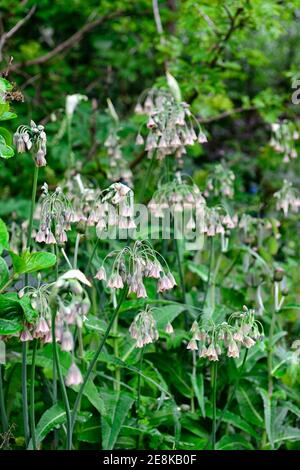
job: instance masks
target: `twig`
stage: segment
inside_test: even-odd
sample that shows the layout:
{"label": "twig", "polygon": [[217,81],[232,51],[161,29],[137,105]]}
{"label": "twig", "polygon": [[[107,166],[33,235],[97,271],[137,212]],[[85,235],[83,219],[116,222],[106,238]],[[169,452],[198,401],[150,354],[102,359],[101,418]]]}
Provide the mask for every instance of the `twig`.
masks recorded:
{"label": "twig", "polygon": [[197,119],[199,123],[209,123],[224,119],[225,118],[235,114],[250,111],[258,109],[254,106],[250,106],[245,108],[244,107],[240,107],[230,110],[224,112],[212,117],[204,118],[198,117]]}
{"label": "twig", "polygon": [[81,28],[68,38],[46,54],[31,60],[26,61],[17,63],[12,66],[9,70],[13,71],[21,67],[26,67],[36,65],[40,65],[46,63],[58,54],[75,46],[83,37],[83,36],[102,24],[107,20],[116,18],[122,15],[125,12],[119,10],[96,19],[95,21],[88,22]]}
{"label": "twig", "polygon": [[163,34],[163,29],[160,16],[159,8],[158,4],[158,0],[152,0],[153,12],[154,17],[157,31],[159,35]]}
{"label": "twig", "polygon": [[0,61],[1,61],[3,57],[2,55],[2,51],[5,44],[7,40],[11,38],[31,17],[34,13],[36,9],[36,8],[35,4],[29,11],[26,16],[17,22],[8,32],[4,32],[1,37],[0,40]]}

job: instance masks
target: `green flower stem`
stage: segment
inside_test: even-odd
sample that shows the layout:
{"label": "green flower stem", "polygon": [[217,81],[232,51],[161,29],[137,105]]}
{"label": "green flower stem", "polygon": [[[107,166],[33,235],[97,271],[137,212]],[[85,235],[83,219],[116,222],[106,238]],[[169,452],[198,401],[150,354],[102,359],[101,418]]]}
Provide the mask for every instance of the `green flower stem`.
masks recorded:
{"label": "green flower stem", "polygon": [[77,395],[74,406],[72,414],[71,427],[73,433],[74,426],[76,421],[79,404],[84,391],[86,385],[90,377],[94,367],[102,350],[116,319],[123,301],[126,297],[128,292],[128,287],[125,287],[123,290],[117,306],[110,320],[109,324],[101,341],[88,368],[83,381]]}
{"label": "green flower stem", "polygon": [[99,238],[97,238],[97,239],[94,246],[91,254],[89,258],[86,270],[87,273],[89,273],[93,259],[96,253],[99,243]]}
{"label": "green flower stem", "polygon": [[273,340],[275,328],[276,320],[276,315],[278,310],[279,300],[279,286],[277,282],[274,282],[274,307],[272,312],[271,323],[269,333],[268,345],[267,356],[268,381],[268,391],[270,398],[273,393],[273,380],[272,376],[273,364]]}
{"label": "green flower stem", "polygon": [[[29,442],[30,437],[28,405],[27,384],[27,346],[26,342],[23,342],[22,347],[22,392],[23,414],[23,420],[25,443],[27,447]],[[37,188],[38,176],[39,169],[35,164],[32,188],[31,206],[30,211],[28,231],[27,240],[27,249],[31,250],[33,221]],[[28,283],[28,274],[25,274],[25,285],[29,284]]]}
{"label": "green flower stem", "polygon": [[23,342],[22,345],[22,400],[23,406],[22,410],[23,414],[23,418],[24,432],[25,442],[26,448],[29,442],[30,438],[30,437],[28,406],[27,383],[27,342]]}
{"label": "green flower stem", "polygon": [[57,309],[53,308],[52,313],[52,345],[54,353],[55,364],[62,395],[65,409],[66,413],[66,417],[67,423],[66,422],[67,438],[67,450],[72,450],[72,441],[71,418],[71,414],[69,402],[64,380],[61,369],[60,364],[57,346],[56,340],[55,327],[56,314],[56,310]]}
{"label": "green flower stem", "polygon": [[213,264],[214,254],[214,239],[212,236],[210,239],[210,246],[209,265],[208,276],[207,281],[206,288],[203,301],[202,304],[202,311],[205,307],[205,306],[209,290],[211,283],[211,277]]}
{"label": "green flower stem", "polygon": [[212,450],[215,450],[216,438],[216,404],[217,384],[217,361],[212,364],[211,376],[212,384],[212,409],[213,413],[212,420]]}
{"label": "green flower stem", "polygon": [[33,341],[32,353],[31,374],[30,395],[30,419],[31,435],[33,450],[36,450],[36,440],[35,419],[35,369],[36,357],[37,345],[37,341],[35,338]]}
{"label": "green flower stem", "polygon": [[78,233],[76,237],[75,247],[74,252],[74,258],[73,265],[74,269],[77,269],[78,253],[80,241],[81,235]]}
{"label": "green flower stem", "polygon": [[8,431],[8,421],[5,406],[4,395],[4,391],[2,375],[2,365],[0,362],[0,402],[1,418],[2,432],[5,433]]}

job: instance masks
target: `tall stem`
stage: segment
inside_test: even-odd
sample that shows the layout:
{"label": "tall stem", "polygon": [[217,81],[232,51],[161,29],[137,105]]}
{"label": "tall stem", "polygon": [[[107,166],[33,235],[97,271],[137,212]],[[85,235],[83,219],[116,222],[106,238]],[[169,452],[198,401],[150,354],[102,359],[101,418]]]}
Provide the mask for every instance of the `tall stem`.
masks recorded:
{"label": "tall stem", "polygon": [[215,450],[216,436],[216,403],[217,383],[217,364],[215,361],[212,365],[212,405],[213,409],[212,424],[212,450]]}
{"label": "tall stem", "polygon": [[66,429],[67,427],[67,450],[72,450],[72,441],[71,418],[71,414],[68,397],[61,369],[60,364],[57,346],[56,339],[55,326],[56,312],[55,307],[52,312],[52,345],[54,353],[54,357],[56,366],[56,369],[63,399],[65,409],[66,413],[67,424]]}
{"label": "tall stem", "polygon": [[4,391],[2,375],[2,365],[0,362],[0,402],[1,418],[2,432],[5,433],[8,431],[8,421],[5,406],[4,395]]}
{"label": "tall stem", "polygon": [[276,314],[278,310],[279,306],[279,286],[277,282],[274,282],[274,307],[272,311],[271,323],[269,332],[268,349],[267,361],[268,373],[268,392],[270,397],[272,396],[273,390],[273,380],[272,376],[273,364],[273,339],[276,321]]}
{"label": "tall stem", "polygon": [[36,441],[35,420],[35,369],[36,357],[37,345],[37,341],[38,340],[34,339],[33,344],[32,355],[31,374],[30,395],[30,418],[31,436],[32,440],[33,450],[36,450]]}
{"label": "tall stem", "polygon": [[[23,341],[22,348],[22,394],[23,412],[23,416],[24,434],[26,446],[28,445],[30,436],[28,413],[28,406],[27,383],[27,343]],[[32,236],[33,220],[35,205],[36,195],[37,191],[38,173],[40,167],[34,166],[34,171],[32,189],[31,204],[29,222],[28,228],[27,243],[27,249],[31,249]],[[28,283],[28,276],[26,273],[25,278],[25,285],[29,284]]]}
{"label": "tall stem", "polygon": [[24,433],[26,448],[28,444],[30,437],[28,406],[27,383],[27,342],[23,342],[22,345],[22,402],[23,406],[22,410],[23,414],[23,419]]}
{"label": "tall stem", "polygon": [[210,239],[210,246],[209,265],[208,275],[205,293],[202,305],[202,309],[206,308],[205,307],[206,302],[208,293],[211,283],[211,277],[213,264],[214,252],[214,239],[212,236]]}
{"label": "tall stem", "polygon": [[86,385],[90,377],[94,367],[102,350],[112,328],[121,306],[128,293],[128,287],[125,287],[123,290],[117,306],[110,320],[109,324],[101,341],[97,349],[85,375],[83,382],[80,388],[75,401],[72,414],[71,426],[73,431],[77,416],[78,408]]}

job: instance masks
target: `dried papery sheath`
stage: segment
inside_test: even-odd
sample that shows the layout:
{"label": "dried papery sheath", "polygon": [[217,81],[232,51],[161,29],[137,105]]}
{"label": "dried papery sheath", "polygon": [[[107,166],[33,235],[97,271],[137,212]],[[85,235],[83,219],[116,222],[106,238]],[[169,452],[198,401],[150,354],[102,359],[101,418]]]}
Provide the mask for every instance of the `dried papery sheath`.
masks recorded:
{"label": "dried papery sheath", "polygon": [[191,328],[192,336],[187,346],[187,349],[194,350],[199,350],[199,358],[206,358],[210,361],[218,361],[220,357],[225,353],[229,358],[238,358],[242,347],[249,348],[253,347],[257,341],[263,337],[263,328],[261,324],[255,317],[255,311],[244,306],[242,311],[234,313],[229,316],[228,320],[216,325],[211,319],[210,321],[204,320],[200,323],[194,322]]}
{"label": "dried papery sheath", "polygon": [[[145,148],[150,158],[155,150],[158,161],[162,160],[168,155],[174,155],[180,165],[183,163],[183,157],[186,152],[186,147],[193,145],[197,142],[202,143],[208,142],[206,136],[195,117],[192,114],[187,103],[175,98],[174,94],[166,89],[153,88],[142,94],[136,106],[135,110],[137,114],[145,114],[149,117],[145,124],[148,131],[148,134],[145,140]],[[144,145],[144,140],[140,129],[135,143],[138,145]],[[198,130],[196,134],[194,127]]]}
{"label": "dried papery sheath", "polygon": [[273,123],[271,126],[271,131],[272,133],[270,141],[270,146],[273,147],[276,152],[282,154],[284,163],[288,163],[292,159],[297,158],[298,154],[296,149],[295,142],[299,140],[299,130],[297,125],[291,121],[284,120],[279,122]]}
{"label": "dried papery sheath", "polygon": [[283,212],[285,217],[288,215],[289,211],[295,213],[299,212],[300,206],[300,194],[298,190],[294,188],[291,182],[285,180],[282,188],[273,195],[276,199],[276,209],[280,211],[281,209]]}
{"label": "dried papery sheath", "polygon": [[106,256],[96,274],[95,278],[103,280],[107,280],[107,286],[112,289],[120,289],[127,285],[129,289],[129,293],[135,293],[138,298],[147,298],[147,293],[146,288],[143,281],[147,278],[154,278],[157,282],[157,292],[164,292],[170,290],[175,287],[176,283],[174,278],[166,262],[162,256],[152,248],[151,244],[146,241],[136,241],[132,248],[128,246],[123,249],[113,251]]}
{"label": "dried papery sheath", "polygon": [[57,187],[55,191],[51,193],[48,190],[47,184],[45,183],[42,188],[43,192],[36,210],[36,216],[38,216],[40,221],[39,229],[35,237],[35,240],[40,243],[53,244],[57,243],[62,244],[67,241],[67,231],[71,229],[71,223],[73,219],[73,210],[70,202],[60,187]]}
{"label": "dried papery sheath", "polygon": [[32,151],[36,166],[41,167],[47,165],[46,156],[47,150],[46,146],[47,142],[46,134],[43,125],[36,125],[34,121],[30,121],[30,126],[24,125],[19,126],[17,130],[14,135],[13,141],[18,153],[23,153],[27,151]]}
{"label": "dried papery sheath", "polygon": [[155,320],[152,313],[154,309],[146,306],[145,310],[141,311],[134,319],[129,329],[131,336],[136,342],[136,347],[141,348],[150,343],[152,343],[159,339],[159,335]]}

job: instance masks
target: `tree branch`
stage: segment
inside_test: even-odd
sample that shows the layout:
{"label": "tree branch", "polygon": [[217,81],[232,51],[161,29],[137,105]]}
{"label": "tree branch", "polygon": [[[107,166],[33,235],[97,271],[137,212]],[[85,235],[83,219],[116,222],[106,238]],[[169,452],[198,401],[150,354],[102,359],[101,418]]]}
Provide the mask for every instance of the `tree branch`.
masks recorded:
{"label": "tree branch", "polygon": [[26,61],[17,63],[11,66],[10,70],[13,71],[21,67],[27,67],[35,65],[39,65],[43,64],[47,62],[60,53],[73,47],[83,38],[83,36],[102,24],[107,20],[113,19],[118,17],[122,15],[125,11],[115,11],[115,12],[108,14],[94,20],[95,21],[88,22],[77,31],[71,36],[46,54],[31,60]]}
{"label": "tree branch", "polygon": [[250,106],[246,108],[242,107],[239,107],[219,114],[208,118],[204,118],[198,117],[197,120],[200,123],[206,124],[209,123],[224,119],[232,115],[239,113],[255,110],[258,109],[254,106]]}
{"label": "tree branch", "polygon": [[29,11],[26,16],[17,22],[8,32],[4,32],[1,37],[0,40],[0,61],[1,61],[3,57],[2,55],[2,51],[5,44],[7,40],[11,38],[31,17],[34,13],[36,9],[36,8],[35,4]]}

